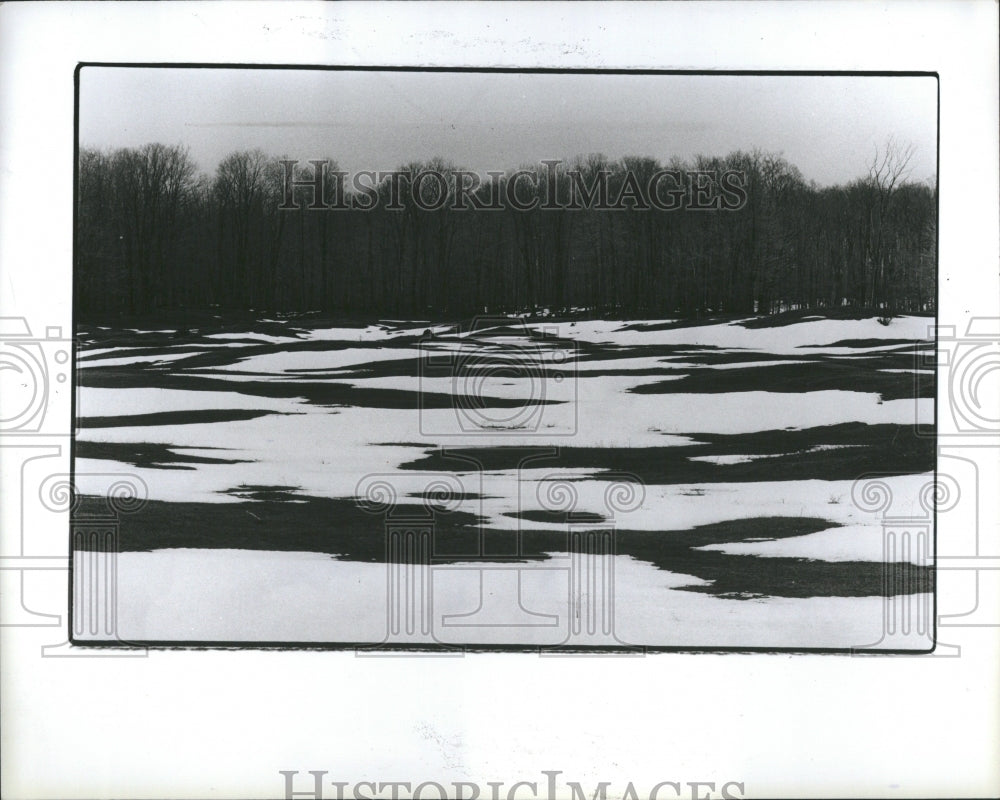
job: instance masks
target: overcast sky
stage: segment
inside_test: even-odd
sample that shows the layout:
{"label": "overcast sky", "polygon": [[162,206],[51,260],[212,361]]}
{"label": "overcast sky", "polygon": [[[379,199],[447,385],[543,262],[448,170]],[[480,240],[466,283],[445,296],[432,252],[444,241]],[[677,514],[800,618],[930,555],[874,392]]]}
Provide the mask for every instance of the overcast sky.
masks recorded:
{"label": "overcast sky", "polygon": [[876,148],[890,136],[915,147],[911,180],[933,179],[936,168],[936,80],[922,77],[884,77],[430,73],[241,69],[84,67],[80,79],[80,141],[82,146],[117,147],[157,142],[186,145],[201,168],[209,173],[229,151],[259,147],[267,153],[305,160],[330,157],[347,171],[386,170],[437,156],[480,173],[599,152],[613,158],[636,154],[666,161],[674,156],[717,155],[755,147],[784,154],[809,179],[824,185],[847,182],[863,174]]}

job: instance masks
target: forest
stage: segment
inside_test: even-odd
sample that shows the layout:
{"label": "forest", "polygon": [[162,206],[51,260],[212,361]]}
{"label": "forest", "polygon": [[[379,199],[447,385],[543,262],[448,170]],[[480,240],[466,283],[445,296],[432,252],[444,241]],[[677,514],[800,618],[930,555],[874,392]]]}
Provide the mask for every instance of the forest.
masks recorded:
{"label": "forest", "polygon": [[[573,175],[606,182],[611,197],[619,197],[629,181],[643,182],[659,170],[740,173],[746,197],[740,207],[705,210],[646,208],[632,202],[618,208],[489,208],[417,200],[415,183],[403,181],[396,202],[389,202],[390,180],[374,183],[369,193],[387,202],[319,210],[307,187],[297,186],[288,204],[285,158],[250,149],[229,154],[210,175],[201,171],[184,146],[157,144],[108,150],[81,147],[78,154],[74,260],[74,302],[78,317],[96,319],[168,309],[235,309],[268,312],[320,311],[331,314],[434,318],[542,310],[651,317],[778,313],[783,310],[853,308],[888,318],[897,313],[935,310],[937,186],[908,179],[912,149],[891,140],[875,151],[866,173],[847,184],[825,187],[806,181],[798,168],[780,155],[758,150],[663,163],[648,157],[581,156],[557,167],[550,180],[566,190]],[[441,159],[399,167],[410,176],[430,169],[451,176],[459,169]],[[485,197],[503,190],[507,175],[493,172],[476,191]],[[419,184],[420,192],[458,192],[458,179]],[[293,168],[296,180],[307,181],[317,162],[303,161]],[[525,182],[516,189],[522,201],[546,187]],[[329,175],[338,172],[335,158],[324,165]],[[341,187],[340,201],[350,200],[350,188]]]}

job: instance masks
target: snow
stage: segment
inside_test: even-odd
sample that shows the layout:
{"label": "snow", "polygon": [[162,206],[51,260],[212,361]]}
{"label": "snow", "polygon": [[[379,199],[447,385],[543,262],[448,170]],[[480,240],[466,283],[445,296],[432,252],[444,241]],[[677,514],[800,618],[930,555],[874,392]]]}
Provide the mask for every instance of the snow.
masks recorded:
{"label": "snow", "polygon": [[[301,404],[294,400],[262,397],[235,392],[150,388],[140,387],[116,389],[91,387],[80,388],[77,412],[80,416],[102,416],[135,415],[175,411],[187,411],[211,409],[248,409],[287,412],[298,412]],[[187,426],[159,426],[141,429],[137,432],[155,431],[162,437],[183,431]],[[81,432],[79,438],[94,441],[91,430]],[[150,441],[147,439],[134,439],[134,441]],[[117,430],[131,430],[126,427]]]}
{"label": "snow", "polygon": [[245,333],[237,332],[229,332],[208,334],[204,337],[210,339],[227,340],[231,339],[238,340],[248,340],[267,343],[286,343],[299,341],[299,337],[289,336],[278,336],[251,331]]}
{"label": "snow", "polygon": [[[714,455],[704,456],[690,456],[687,460],[724,465],[728,465],[753,462],[764,459],[793,455],[789,453],[772,453],[767,454]],[[806,453],[842,449],[849,447],[856,447],[862,445],[816,445],[798,452]]]}
{"label": "snow", "polygon": [[[433,595],[433,614],[427,634],[415,625],[410,633],[404,621],[394,634],[389,626],[390,569],[384,564],[343,562],[315,553],[220,550],[168,549],[151,552],[124,553],[117,556],[117,633],[119,640],[347,642],[463,643],[541,645],[643,644],[652,646],[791,647],[853,648],[876,644],[882,637],[883,599],[878,597],[745,600],[734,601],[677,588],[705,583],[694,578],[660,570],[623,555],[603,563],[614,572],[612,637],[589,633],[585,624],[574,636],[572,622],[588,611],[590,597],[575,598],[569,591],[568,554],[555,553],[552,561],[517,565],[493,563],[435,565],[422,574]],[[914,633],[904,643],[909,647],[927,647],[927,639]],[[918,594],[909,602],[928,604],[930,597]],[[76,554],[78,575],[83,556]],[[520,592],[501,591],[517,585]],[[483,595],[478,610],[474,599]],[[884,646],[900,647],[900,640]]]}
{"label": "snow", "polygon": [[754,462],[763,459],[778,457],[786,454],[776,454],[746,455],[723,455],[701,456],[689,456],[687,460],[692,461],[711,463],[719,465],[729,465]]}
{"label": "snow", "polygon": [[[483,333],[396,347],[392,339],[424,332],[384,327],[304,329],[296,322],[297,338],[250,333],[214,333],[202,352],[232,352],[231,364],[183,371],[233,382],[233,390],[80,388],[78,410],[85,418],[213,409],[275,412],[258,418],[225,422],[80,429],[79,441],[162,444],[178,453],[237,461],[231,464],[180,463],[183,469],[141,467],[100,459],[76,459],[77,489],[85,494],[102,494],[109,474],[131,473],[146,484],[150,500],[228,503],[240,501],[228,491],[239,485],[291,485],[307,497],[357,497],[363,477],[376,475],[392,483],[400,498],[419,494],[438,478],[475,497],[456,501],[454,508],[474,514],[493,530],[565,530],[565,524],[519,521],[517,513],[547,509],[543,500],[554,479],[569,479],[577,500],[573,510],[599,514],[615,527],[681,537],[694,526],[758,517],[815,517],[829,521],[831,528],[799,537],[708,545],[704,549],[742,555],[805,558],[826,561],[882,561],[881,518],[853,505],[851,481],[799,480],[645,486],[643,503],[630,512],[608,508],[601,468],[556,468],[538,460],[518,469],[437,473],[400,467],[440,447],[637,448],[692,445],[704,434],[739,434],[856,422],[911,425],[933,421],[933,399],[880,400],[878,394],[854,391],[638,394],[629,389],[682,377],[693,369],[729,369],[805,363],[770,356],[859,354],[899,348],[894,344],[859,348],[831,347],[833,342],[852,339],[926,339],[931,320],[901,316],[885,327],[872,320],[815,320],[774,328],[748,329],[731,323],[660,331],[622,331],[623,321],[527,324],[539,331],[556,327],[560,336],[621,346],[666,345],[760,351],[759,361],[707,365],[633,355],[573,363],[557,360],[575,348],[551,340]],[[317,553],[177,549],[119,555],[119,614],[125,639],[380,641],[385,631],[387,565],[341,561]],[[882,616],[881,598],[731,600],[678,589],[699,582],[620,555],[614,559],[618,634],[628,641],[671,646],[852,647],[878,640]],[[523,565],[435,565],[434,611],[443,616],[469,614],[469,587],[518,577],[526,609],[561,620],[560,624],[512,629],[451,625],[436,632],[450,642],[555,644],[567,636],[566,559],[556,554],[552,560]],[[326,408],[298,398],[272,398],[240,393],[240,382],[333,382],[353,387],[447,394],[470,391],[481,397],[556,400],[557,404],[528,408],[440,409]],[[386,376],[344,379],[304,370],[340,370],[371,363],[427,356],[429,348],[460,358],[519,361],[508,356],[512,345],[565,372],[563,380],[530,367],[519,376],[489,367],[453,377]],[[198,354],[196,350],[153,356],[129,346],[129,355],[114,357],[115,348],[82,348],[81,367],[168,362]],[[920,517],[919,493],[932,474],[884,477],[894,499],[894,513]],[[240,355],[245,346],[303,340],[344,343],[343,349]],[[694,461],[726,465],[775,457],[771,454],[729,454],[689,457]],[[634,374],[649,369],[664,370],[662,375]]]}
{"label": "snow", "polygon": [[[874,396],[847,392],[819,392],[804,396],[785,393],[746,393],[747,397],[736,395],[616,395],[610,392],[584,393],[577,404],[537,407],[540,417],[526,419],[538,428],[506,429],[522,419],[519,409],[487,409],[464,422],[497,427],[477,432],[464,432],[453,409],[426,410],[419,416],[405,409],[328,408],[288,399],[259,397],[237,393],[150,389],[86,389],[82,394],[80,413],[97,416],[209,409],[246,409],[279,412],[254,419],[216,423],[82,429],[79,439],[96,442],[145,442],[192,448],[219,448],[218,457],[252,462],[228,465],[193,464],[185,471],[147,470],[151,493],[158,499],[218,500],[218,492],[239,483],[301,485],[307,493],[323,496],[350,496],[359,476],[372,472],[398,474],[398,464],[421,456],[424,448],[371,446],[383,442],[422,442],[429,451],[439,446],[512,447],[662,447],[689,444],[701,433],[734,434],[791,427],[805,428],[848,421],[913,423],[914,401],[900,400],[876,404]],[[618,408],[616,415],[607,415],[609,403]],[[930,400],[922,407],[932,420]]]}
{"label": "snow", "polygon": [[738,361],[730,363],[710,364],[700,364],[696,362],[687,363],[680,361],[675,362],[671,361],[665,362],[669,367],[679,369],[707,369],[726,370],[750,368],[807,364],[812,362],[801,360],[771,360],[764,359],[756,361]]}
{"label": "snow", "polygon": [[[414,348],[377,348],[347,348],[340,350],[312,351],[290,351],[240,357],[235,364],[218,366],[214,370],[236,372],[268,373],[277,375],[307,370],[332,370],[379,362],[412,358],[420,358],[425,352]],[[314,379],[313,375],[305,374],[299,377]]]}
{"label": "snow", "polygon": [[[363,328],[320,328],[306,331],[303,338],[309,341],[337,341],[350,342],[375,341],[407,335],[421,335],[426,328],[399,329],[395,328],[389,328],[378,325],[370,325]],[[440,331],[446,329],[446,326],[438,326],[433,330]]]}
{"label": "snow", "polygon": [[[893,320],[889,326],[883,326],[874,319],[852,320],[811,320],[788,325],[759,328],[746,328],[736,323],[727,323],[658,330],[621,330],[631,322],[581,321],[574,328],[563,322],[559,327],[562,336],[598,343],[609,343],[621,346],[644,345],[693,345],[735,348],[781,354],[797,353],[799,347],[810,347],[810,353],[818,353],[838,341],[854,339],[906,339],[922,341],[934,341],[932,318],[904,316]],[[540,330],[547,326],[535,323],[525,323],[529,327]],[[840,348],[846,352],[860,352],[855,348]]]}
{"label": "snow", "polygon": [[[876,394],[845,391],[794,393],[748,392],[725,394],[632,394],[628,390],[666,377],[628,374],[557,381],[550,377],[512,378],[502,374],[483,379],[475,375],[445,378],[378,377],[340,382],[354,387],[439,392],[471,391],[485,397],[557,400],[558,404],[531,408],[466,410],[460,415],[453,409],[400,410],[345,407],[330,409],[294,399],[260,397],[239,392],[132,388],[127,389],[83,388],[78,409],[85,416],[107,416],[210,409],[246,409],[279,412],[266,417],[224,423],[139,427],[88,428],[79,433],[82,440],[101,442],[148,442],[188,448],[218,448],[217,456],[251,463],[185,465],[191,469],[174,470],[127,468],[141,472],[154,498],[227,502],[224,490],[240,483],[296,485],[317,496],[352,496],[357,477],[374,471],[400,477],[399,464],[422,455],[422,448],[370,446],[382,442],[422,442],[427,448],[473,446],[665,447],[692,443],[702,433],[732,434],[853,422],[910,424],[934,419],[932,399],[879,401]],[[264,379],[294,382],[297,377],[277,370],[326,368],[420,355],[415,348],[346,348],[342,350],[293,352],[250,357],[238,366],[266,372]],[[589,368],[646,369],[658,359],[628,358],[580,363]],[[212,370],[207,374],[235,381],[261,379],[235,371]],[[718,455],[695,458],[716,463],[739,463],[749,456]],[[383,334],[380,328],[343,330]],[[591,327],[620,327],[621,323],[597,323]],[[838,331],[837,336],[855,335],[851,329]],[[229,344],[238,359],[239,344]],[[325,379],[309,374],[309,382]]]}
{"label": "snow", "polygon": [[[885,538],[881,525],[852,525],[781,540],[754,542],[744,542],[709,545],[694,549],[713,550],[736,555],[803,558],[824,561],[857,561],[882,562],[885,558]],[[927,555],[914,551],[896,554],[899,559],[922,565],[931,563]]]}
{"label": "snow", "polygon": [[[83,369],[95,367],[123,366],[144,363],[159,364],[186,358],[198,354],[193,352],[185,352],[157,355],[138,355],[125,357],[97,359],[90,358],[77,361],[77,367]],[[105,352],[113,352],[113,349]]]}
{"label": "snow", "polygon": [[900,374],[924,374],[933,375],[936,370],[930,369],[881,369],[880,372]]}
{"label": "snow", "polygon": [[[737,483],[699,483],[644,486],[643,504],[635,510],[615,511],[605,501],[606,481],[584,479],[589,470],[539,469],[484,474],[480,490],[491,498],[461,504],[460,509],[483,515],[492,529],[517,530],[519,525],[517,518],[503,515],[511,512],[543,509],[541,480],[570,479],[576,498],[574,511],[601,513],[621,529],[659,531],[681,531],[734,519],[750,519],[764,517],[818,517],[837,525],[850,526],[865,525],[881,530],[881,521],[878,516],[859,508],[851,501],[853,481],[802,480],[798,481],[760,481]],[[892,493],[895,508],[916,518],[922,513],[918,498],[921,489],[932,480],[932,473],[881,477]],[[555,523],[530,522],[533,529],[560,530],[561,526]],[[499,495],[506,487],[508,494]],[[518,477],[523,485],[517,488]]]}

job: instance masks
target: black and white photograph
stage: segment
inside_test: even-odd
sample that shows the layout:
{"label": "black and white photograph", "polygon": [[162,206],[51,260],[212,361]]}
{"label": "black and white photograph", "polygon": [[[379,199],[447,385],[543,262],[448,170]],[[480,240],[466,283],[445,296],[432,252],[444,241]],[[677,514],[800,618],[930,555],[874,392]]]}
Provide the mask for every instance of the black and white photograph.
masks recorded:
{"label": "black and white photograph", "polygon": [[[80,70],[74,297],[78,429],[75,436],[74,641],[315,644],[383,647],[930,649],[933,643],[934,359],[937,283],[937,78],[932,75],[797,74],[303,69],[83,65]],[[924,521],[898,530],[880,516],[890,500]],[[113,537],[91,522],[110,508],[120,513]],[[115,592],[95,565],[115,552]]]}
{"label": "black and white photograph", "polygon": [[999,796],[1000,616],[1000,63],[997,4],[991,0],[583,2],[0,2],[0,795],[11,800],[688,800],[831,797],[967,798]]}

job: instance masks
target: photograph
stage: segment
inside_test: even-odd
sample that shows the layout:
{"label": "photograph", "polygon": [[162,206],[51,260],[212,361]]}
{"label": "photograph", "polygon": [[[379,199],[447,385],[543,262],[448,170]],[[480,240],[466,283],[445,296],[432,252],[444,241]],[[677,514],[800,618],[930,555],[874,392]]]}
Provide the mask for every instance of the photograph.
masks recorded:
{"label": "photograph", "polygon": [[72,640],[75,645],[224,645],[458,650],[748,650],[926,652],[934,649],[938,78],[928,73],[852,73],[85,64],[77,69],[73,270],[74,370]]}
{"label": "photograph", "polygon": [[18,800],[747,800],[751,798],[971,798],[1000,796],[1000,537],[1000,47],[997,3],[989,0],[553,2],[0,2],[0,797]]}

